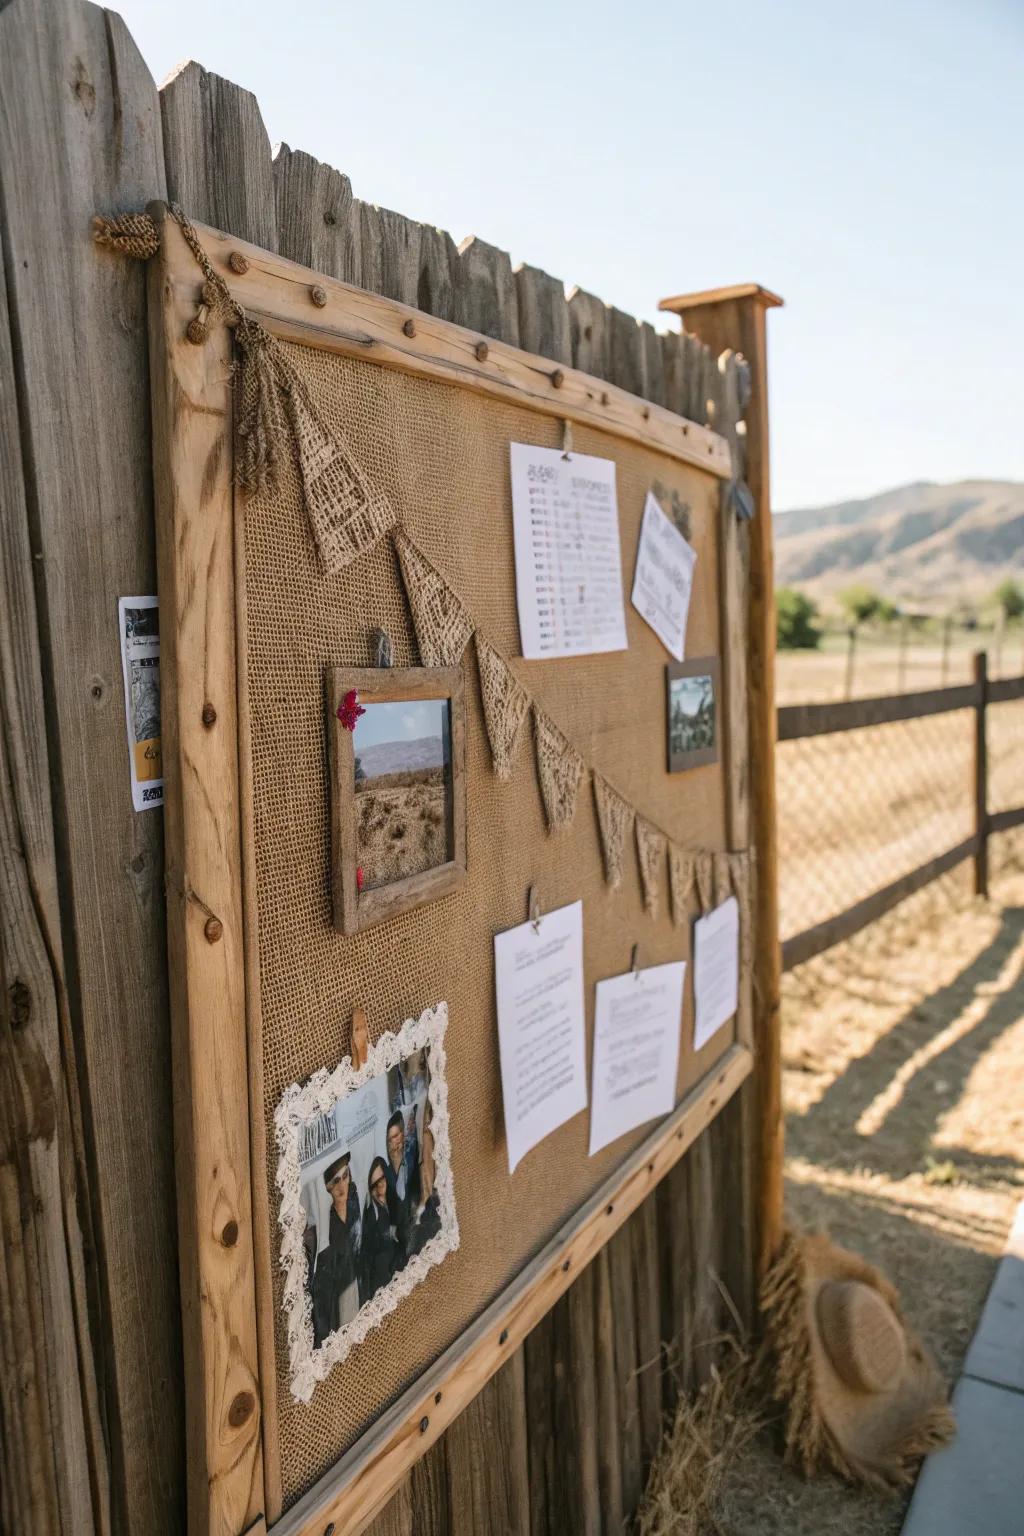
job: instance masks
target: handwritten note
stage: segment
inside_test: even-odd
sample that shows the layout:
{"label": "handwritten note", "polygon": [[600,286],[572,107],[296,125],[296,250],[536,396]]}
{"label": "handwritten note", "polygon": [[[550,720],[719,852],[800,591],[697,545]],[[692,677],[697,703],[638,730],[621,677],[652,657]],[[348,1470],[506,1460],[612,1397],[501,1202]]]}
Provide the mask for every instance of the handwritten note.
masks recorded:
{"label": "handwritten note", "polygon": [[674,1106],[681,1026],[685,963],[677,961],[614,977],[597,983],[589,1149],[591,1155],[627,1132],[654,1118],[668,1114]]}
{"label": "handwritten note", "polygon": [[502,1087],[509,1169],[512,1173],[527,1152],[551,1132],[587,1106],[586,1084],[582,920],[581,901],[544,915],[536,928],[531,921],[495,936],[496,990]]}
{"label": "handwritten note", "polygon": [[644,509],[631,600],[633,605],[678,661],[684,660],[686,631],[696,559],[696,553],[672,521],[666,515],[652,493],[648,491]]}
{"label": "handwritten note", "polygon": [[576,453],[566,456],[557,450],[511,443],[511,473],[518,612],[523,656],[532,660],[620,650],[627,648],[614,462]]}
{"label": "handwritten note", "polygon": [[738,1004],[739,952],[739,909],[736,897],[730,897],[709,914],[697,920],[694,927],[694,984],[695,1006],[694,1050],[698,1050],[736,1013]]}

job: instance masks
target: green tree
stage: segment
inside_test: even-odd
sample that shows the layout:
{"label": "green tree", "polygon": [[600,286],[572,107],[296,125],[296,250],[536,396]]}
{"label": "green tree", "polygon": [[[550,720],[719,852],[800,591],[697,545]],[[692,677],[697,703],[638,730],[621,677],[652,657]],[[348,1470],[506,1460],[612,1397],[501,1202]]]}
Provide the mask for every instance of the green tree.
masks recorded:
{"label": "green tree", "polygon": [[776,591],[777,643],[780,649],[818,648],[821,638],[821,630],[818,624],[818,607],[814,601],[797,589],[786,587]]}
{"label": "green tree", "polygon": [[864,584],[857,583],[839,593],[839,600],[851,621],[856,625],[883,617],[885,600],[873,589]]}
{"label": "green tree", "polygon": [[998,585],[993,594],[993,600],[996,605],[1001,608],[1007,619],[1016,619],[1024,615],[1024,590],[1020,583],[1008,577]]}

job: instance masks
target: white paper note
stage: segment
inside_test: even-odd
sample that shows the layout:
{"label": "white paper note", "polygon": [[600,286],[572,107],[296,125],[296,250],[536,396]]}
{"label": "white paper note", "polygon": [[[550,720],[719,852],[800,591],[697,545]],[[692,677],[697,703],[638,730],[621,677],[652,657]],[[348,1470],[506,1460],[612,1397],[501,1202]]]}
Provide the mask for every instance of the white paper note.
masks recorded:
{"label": "white paper note", "polygon": [[585,1044],[582,921],[581,901],[542,916],[537,930],[531,921],[495,936],[496,990],[503,1100],[509,1167],[511,1173],[528,1151],[550,1133],[587,1106]]}
{"label": "white paper note", "polygon": [[627,649],[614,462],[572,452],[567,459],[559,450],[511,443],[511,475],[518,612],[523,656],[532,660]]}
{"label": "white paper note", "polygon": [[589,1148],[590,1155],[650,1119],[668,1114],[674,1106],[681,1026],[685,962],[674,962],[614,977],[597,983]]}
{"label": "white paper note", "polygon": [[696,554],[679,530],[664,512],[652,493],[648,491],[644,509],[631,598],[632,604],[677,660],[684,661],[686,629],[692,588]]}
{"label": "white paper note", "polygon": [[118,605],[119,636],[122,660],[132,799],[136,812],[163,805],[160,709],[160,655],[158,600],[156,596],[122,597]]}
{"label": "white paper note", "polygon": [[739,909],[736,897],[730,897],[708,915],[697,920],[694,927],[694,986],[695,1008],[694,1050],[698,1050],[736,1013],[738,1004],[739,948]]}

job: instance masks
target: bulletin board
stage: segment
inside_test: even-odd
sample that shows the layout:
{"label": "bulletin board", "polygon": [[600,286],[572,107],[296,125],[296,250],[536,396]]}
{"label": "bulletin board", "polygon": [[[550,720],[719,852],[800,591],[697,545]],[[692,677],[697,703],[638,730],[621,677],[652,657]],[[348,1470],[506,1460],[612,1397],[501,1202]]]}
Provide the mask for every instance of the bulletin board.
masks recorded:
{"label": "bulletin board", "polygon": [[[494,990],[494,935],[528,918],[582,900],[589,1053],[596,981],[627,970],[690,957],[692,922],[706,904],[736,889],[749,930],[749,871],[729,813],[744,764],[729,733],[729,699],[745,694],[743,657],[729,653],[721,485],[729,473],[727,446],[711,432],[597,381],[327,279],[205,228],[198,232],[214,267],[280,343],[322,426],[345,443],[366,487],[399,514],[401,531],[472,618],[473,631],[456,660],[464,699],[465,879],[447,894],[358,932],[341,933],[332,912],[331,765],[324,697],[327,670],[372,666],[378,630],[387,635],[396,669],[424,663],[399,542],[388,530],[332,574],[311,532],[301,459],[281,461],[273,490],[240,491],[233,468],[232,333],[214,326],[202,346],[185,340],[203,280],[177,226],[165,219],[151,290],[170,907],[178,1144],[188,1148],[180,1200],[191,1443],[206,1479],[194,1500],[229,1499],[284,1531],[323,1529],[324,1511],[343,1511],[358,1527],[405,1471],[721,1107],[749,1071],[749,931],[743,931],[740,1013],[696,1053],[688,976],[674,1115],[589,1156],[587,1112],[552,1133],[510,1176],[504,1138]],[[446,1087],[459,1245],[301,1402],[290,1388],[288,1328],[280,1260],[277,1112],[283,1093],[348,1056],[354,1011],[363,1009],[371,1042],[446,1003]],[[526,662],[519,643],[509,461],[511,442],[615,461],[628,649],[599,655]],[[697,556],[686,655],[715,658],[723,675],[717,759],[676,775],[666,770],[666,649],[628,602],[645,498],[651,489],[677,516]],[[585,764],[570,824],[549,830],[530,717],[517,733],[507,779],[497,776],[485,713],[477,637],[500,658]],[[705,879],[673,892],[665,846],[643,880],[631,835],[617,888],[608,882],[592,774],[600,774],[679,849],[705,854]],[[229,1492],[208,1493],[222,1461]]]}

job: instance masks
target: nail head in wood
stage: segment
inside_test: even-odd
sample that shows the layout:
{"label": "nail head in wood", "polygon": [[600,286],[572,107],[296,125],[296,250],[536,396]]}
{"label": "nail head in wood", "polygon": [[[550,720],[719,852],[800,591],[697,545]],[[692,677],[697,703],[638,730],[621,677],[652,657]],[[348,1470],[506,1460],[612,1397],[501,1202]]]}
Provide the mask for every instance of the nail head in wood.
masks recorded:
{"label": "nail head in wood", "polygon": [[434,1400],[435,1406],[440,1404],[442,1400],[442,1394],[439,1390],[435,1395]]}
{"label": "nail head in wood", "polygon": [[246,257],[240,251],[233,251],[229,254],[228,261],[230,269],[235,273],[239,275],[244,275],[249,269],[249,263]]}
{"label": "nail head in wood", "polygon": [[502,1345],[506,1344],[509,1336],[507,1328],[502,1330],[499,1336],[499,1344]]}
{"label": "nail head in wood", "polygon": [[224,1246],[229,1248],[234,1246],[238,1240],[239,1230],[237,1220],[231,1219],[225,1225],[221,1234],[221,1241]]}
{"label": "nail head in wood", "polygon": [[564,372],[560,369],[555,369],[551,375],[551,384],[556,389],[561,388],[565,380]]}
{"label": "nail head in wood", "polygon": [[204,926],[204,933],[207,940],[210,944],[216,943],[222,938],[223,932],[223,925],[221,921],[214,916],[208,917]]}
{"label": "nail head in wood", "polygon": [[216,722],[217,714],[215,707],[210,702],[206,702],[203,706],[201,714],[201,719],[204,726],[209,728]]}
{"label": "nail head in wood", "polygon": [[255,1405],[254,1396],[249,1392],[244,1391],[237,1394],[230,1405],[228,1413],[228,1421],[232,1428],[239,1428],[248,1420],[252,1413]]}
{"label": "nail head in wood", "polygon": [[325,307],[327,303],[327,294],[325,289],[319,285],[313,285],[310,290],[310,297],[313,304],[317,307]]}
{"label": "nail head in wood", "polygon": [[476,344],[475,351],[475,355],[478,361],[482,362],[486,361],[489,355],[489,348],[486,341],[481,340]]}
{"label": "nail head in wood", "polygon": [[420,1421],[419,1427],[421,1434],[425,1433],[429,1426],[429,1419],[427,1416],[423,1416]]}
{"label": "nail head in wood", "polygon": [[416,327],[415,322],[411,317],[404,322],[402,329],[404,334],[410,339],[416,336]]}
{"label": "nail head in wood", "polygon": [[561,1266],[563,1273],[568,1272],[571,1263],[570,1259],[566,1259]]}
{"label": "nail head in wood", "polygon": [[600,398],[600,403],[605,406],[609,405],[610,397],[607,391],[603,391]]}

